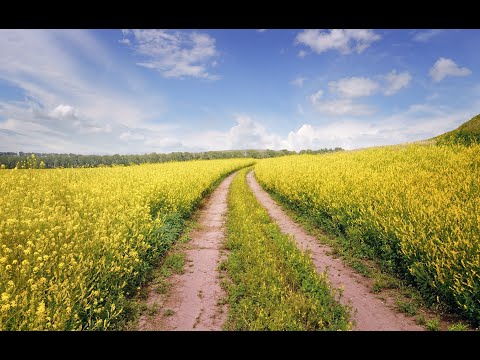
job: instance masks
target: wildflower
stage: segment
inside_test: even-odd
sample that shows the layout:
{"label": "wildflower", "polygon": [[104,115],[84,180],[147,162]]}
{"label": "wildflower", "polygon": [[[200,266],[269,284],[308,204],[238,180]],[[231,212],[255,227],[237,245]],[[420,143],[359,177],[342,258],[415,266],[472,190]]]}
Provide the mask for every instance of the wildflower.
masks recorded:
{"label": "wildflower", "polygon": [[37,308],[36,313],[37,316],[42,318],[45,313],[45,303],[42,301],[41,301]]}

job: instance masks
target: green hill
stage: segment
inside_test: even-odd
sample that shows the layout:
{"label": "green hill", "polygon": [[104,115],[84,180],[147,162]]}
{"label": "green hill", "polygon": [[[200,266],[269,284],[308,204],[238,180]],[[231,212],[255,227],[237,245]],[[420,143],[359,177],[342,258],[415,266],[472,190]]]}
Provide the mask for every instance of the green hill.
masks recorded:
{"label": "green hill", "polygon": [[430,139],[436,141],[437,144],[457,144],[470,145],[474,143],[480,143],[480,113],[468,121],[459,126],[457,129],[450,131],[438,136]]}

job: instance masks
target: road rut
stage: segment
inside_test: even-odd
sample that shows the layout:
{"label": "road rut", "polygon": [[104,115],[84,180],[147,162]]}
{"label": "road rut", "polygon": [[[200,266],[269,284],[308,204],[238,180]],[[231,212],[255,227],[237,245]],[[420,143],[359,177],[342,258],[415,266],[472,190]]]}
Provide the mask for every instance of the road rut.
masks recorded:
{"label": "road rut", "polygon": [[339,259],[328,255],[332,250],[329,246],[320,244],[316,238],[306,233],[304,229],[290,218],[282,209],[258,183],[251,170],[247,176],[247,181],[254,194],[273,220],[277,223],[283,233],[292,235],[300,248],[304,251],[308,249],[312,252],[312,259],[318,272],[327,271],[332,286],[336,288],[344,287],[343,295],[340,299],[341,303],[352,306],[354,310],[353,316],[354,324],[353,330],[411,330],[420,331],[425,329],[415,323],[413,319],[392,309],[370,291],[371,287],[369,280],[356,273]]}

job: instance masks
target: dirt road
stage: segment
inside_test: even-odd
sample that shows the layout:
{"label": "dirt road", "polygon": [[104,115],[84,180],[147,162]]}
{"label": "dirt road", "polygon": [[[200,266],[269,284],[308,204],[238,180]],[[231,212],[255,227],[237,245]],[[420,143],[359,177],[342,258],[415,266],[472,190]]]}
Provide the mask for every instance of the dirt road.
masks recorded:
{"label": "dirt road", "polygon": [[[226,178],[212,193],[200,211],[198,222],[199,226],[190,235],[191,239],[186,250],[186,262],[184,274],[173,275],[171,279],[171,290],[165,300],[152,289],[149,293],[147,304],[160,303],[162,310],[154,316],[141,316],[139,323],[139,330],[221,330],[227,316],[227,306],[220,301],[226,296],[220,285],[217,268],[222,258],[221,253],[222,244],[225,238],[225,224],[227,208],[227,195],[230,184],[236,172]],[[168,310],[168,317],[164,314]]]}
{"label": "dirt road", "polygon": [[341,260],[326,254],[331,252],[331,248],[325,245],[321,245],[316,238],[306,233],[304,229],[290,218],[282,209],[258,183],[254,177],[254,173],[252,170],[247,176],[247,182],[259,201],[266,209],[271,217],[278,225],[282,232],[293,235],[294,239],[302,250],[311,249],[313,260],[318,272],[327,271],[332,284],[335,288],[344,287],[343,297],[339,300],[345,304],[352,306],[354,310],[353,319],[355,323],[353,330],[425,330],[421,326],[417,325],[414,320],[390,308],[380,299],[370,291],[371,287],[370,280],[356,273],[350,268],[343,264]]}

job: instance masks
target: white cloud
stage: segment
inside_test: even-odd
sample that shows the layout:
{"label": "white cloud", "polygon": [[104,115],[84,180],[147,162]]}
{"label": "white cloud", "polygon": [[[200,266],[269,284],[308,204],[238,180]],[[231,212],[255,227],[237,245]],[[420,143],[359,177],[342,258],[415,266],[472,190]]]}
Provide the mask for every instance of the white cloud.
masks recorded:
{"label": "white cloud", "polygon": [[75,109],[69,105],[65,105],[61,104],[63,105],[59,105],[51,112],[51,116],[55,118],[62,119],[76,119],[77,117]]}
{"label": "white cloud", "polygon": [[467,76],[471,74],[471,70],[465,67],[460,67],[451,59],[440,57],[434,64],[430,70],[429,74],[435,82],[439,82],[447,76]]}
{"label": "white cloud", "polygon": [[381,37],[372,30],[362,29],[334,29],[330,30],[308,29],[299,33],[296,37],[296,42],[307,46],[319,54],[329,50],[336,50],[343,54],[348,54],[354,51],[360,54],[374,42],[380,40]]}
{"label": "white cloud", "polygon": [[388,96],[392,95],[396,93],[403,88],[407,87],[410,82],[412,78],[408,72],[397,73],[396,70],[393,70],[383,78],[388,82],[386,86],[383,90],[384,94]]}
{"label": "white cloud", "polygon": [[135,141],[140,141],[145,139],[144,135],[142,134],[135,133],[131,131],[127,131],[122,133],[121,133],[119,137],[121,140],[128,141],[134,140]]}
{"label": "white cloud", "polygon": [[[226,130],[203,131],[170,124],[156,124],[153,120],[160,119],[165,107],[162,98],[141,91],[141,81],[137,81],[139,90],[107,87],[80,62],[85,57],[108,76],[118,76],[118,82],[125,80],[123,68],[109,60],[115,57],[99,42],[92,41],[89,32],[77,31],[66,34],[59,30],[52,31],[38,30],[0,30],[0,78],[23,94],[23,99],[15,101],[0,100],[0,151],[40,151],[86,153],[127,153],[216,150],[246,148],[296,149],[341,146],[345,148],[352,148],[416,140],[433,136],[456,127],[475,114],[467,111],[454,113],[448,109],[424,104],[414,104],[408,110],[385,119],[368,117],[363,121],[344,118],[348,115],[371,115],[375,110],[366,105],[354,103],[351,96],[332,100],[322,89],[310,96],[310,101],[317,110],[333,117],[322,118],[322,124],[306,123],[294,130],[280,134],[266,126],[261,120],[245,115],[236,115],[234,124]],[[398,85],[400,74],[392,71],[397,81],[388,82],[385,74],[386,86],[376,89],[386,94],[389,83],[395,89]],[[360,94],[362,90],[344,90],[341,94]],[[124,31],[130,40],[134,32]],[[304,112],[300,104],[297,109],[299,114]],[[170,40],[175,41],[175,32]],[[210,57],[209,64],[216,60]]]}
{"label": "white cloud", "polygon": [[433,29],[431,30],[429,30],[418,32],[414,35],[413,40],[419,42],[426,42],[430,40],[432,38],[442,33],[443,31],[444,30]]}
{"label": "white cloud", "polygon": [[227,135],[230,149],[263,149],[270,148],[270,149],[282,147],[282,141],[279,135],[270,133],[261,123],[254,121],[251,117],[244,115],[237,115],[236,120],[237,124],[230,129]]}
{"label": "white cloud", "polygon": [[365,141],[378,135],[378,130],[372,125],[357,121],[340,121],[321,126],[314,126],[310,124],[304,124],[296,131],[291,131],[287,137],[289,148],[298,151],[304,149],[309,149],[328,148],[341,147],[348,150],[356,147],[356,144]]}
{"label": "white cloud", "polygon": [[322,125],[303,124],[298,130],[292,131],[287,136],[288,149],[294,150],[342,147],[346,149],[352,149],[384,145],[397,144],[427,139],[456,128],[463,122],[475,115],[476,110],[455,112],[448,108],[437,109],[424,104],[416,104],[404,111],[386,118],[365,121],[344,119]]}
{"label": "white cloud", "polygon": [[184,132],[182,138],[182,145],[183,151],[231,150],[254,149],[283,149],[288,146],[287,142],[279,135],[270,131],[260,122],[245,114],[238,114],[234,116],[236,124],[226,131],[210,130],[202,132],[195,131],[189,132]]}
{"label": "white cloud", "polygon": [[428,104],[412,104],[414,105],[410,105],[405,114],[410,115],[424,114],[437,115],[442,115],[448,112],[448,110],[444,106],[438,105],[433,106]]}
{"label": "white cloud", "polygon": [[123,38],[117,41],[122,44],[129,45],[131,44],[130,40],[127,38]]}
{"label": "white cloud", "polygon": [[307,51],[301,50],[298,52],[298,57],[303,58],[309,53],[305,52]]}
{"label": "white cloud", "polygon": [[350,98],[335,99],[333,100],[319,101],[311,97],[310,96],[311,102],[315,109],[319,112],[334,116],[339,116],[348,115],[359,116],[372,115],[377,110],[367,105],[358,103],[354,103]]}
{"label": "white cloud", "polygon": [[371,79],[363,77],[352,77],[348,78],[344,78],[337,81],[333,81],[329,82],[329,87],[331,92],[336,93],[343,97],[348,97],[348,98],[369,96],[378,90],[379,84]]}
{"label": "white cloud", "polygon": [[[146,60],[137,63],[137,65],[156,70],[160,72],[164,77],[171,78],[179,78],[188,77],[201,78],[213,80],[218,79],[218,76],[210,74],[207,70],[208,66],[212,63],[211,59],[218,55],[215,45],[215,39],[205,33],[172,31],[148,29],[146,30],[132,30],[124,35],[124,39],[129,40],[134,50],[139,54],[144,56]],[[130,40],[126,36],[131,36]]]}
{"label": "white cloud", "polygon": [[309,98],[310,102],[315,109],[320,112],[326,114],[335,116],[348,115],[355,115],[360,116],[365,115],[369,115],[373,114],[376,110],[366,105],[362,104],[354,103],[351,98],[345,98],[329,100],[321,100],[324,94],[322,90],[319,90],[313,94]]}
{"label": "white cloud", "polygon": [[311,103],[313,104],[317,104],[324,93],[323,90],[319,90],[313,94],[309,97]]}
{"label": "white cloud", "polygon": [[329,121],[325,120],[322,124],[305,123],[283,135],[279,134],[263,125],[259,119],[243,114],[235,115],[235,124],[225,131],[183,132],[180,142],[172,135],[150,140],[158,143],[169,143],[173,151],[194,151],[244,149],[285,149],[294,150],[342,147],[346,149],[353,149],[372,146],[395,144],[430,138],[443,132],[456,128],[462,122],[474,115],[472,111],[454,112],[445,107],[432,107],[426,104],[415,104],[404,111],[385,118],[370,118],[363,120],[344,118]]}
{"label": "white cloud", "polygon": [[[23,94],[23,99],[15,101],[0,100],[0,151],[29,151],[92,152],[119,153],[133,150],[118,140],[120,134],[129,130],[142,129],[153,136],[161,136],[166,130],[157,128],[151,121],[159,117],[165,109],[164,101],[160,96],[142,92],[141,83],[132,75],[124,75],[130,71],[112,63],[113,54],[87,31],[74,30],[0,30],[0,78]],[[89,73],[80,61],[85,57],[97,66],[109,76],[115,76],[117,81],[126,80],[127,87],[111,89]],[[132,82],[137,84],[134,92],[128,87]]]}
{"label": "white cloud", "polygon": [[258,30],[256,31],[261,33],[267,31],[267,29],[256,29]]}
{"label": "white cloud", "polygon": [[291,82],[292,85],[299,87],[303,87],[303,84],[306,79],[305,77],[299,76],[297,77],[293,80]]}
{"label": "white cloud", "polygon": [[358,116],[373,115],[377,110],[369,105],[353,102],[354,98],[371,96],[380,91],[385,95],[389,96],[394,94],[409,84],[411,77],[408,72],[397,73],[395,69],[389,73],[378,77],[384,80],[385,84],[383,86],[378,82],[366,77],[349,77],[340,79],[336,81],[331,81],[328,83],[329,91],[333,98],[322,100],[324,93],[322,89],[309,96],[310,102],[317,111],[330,115],[337,116],[351,115]]}

